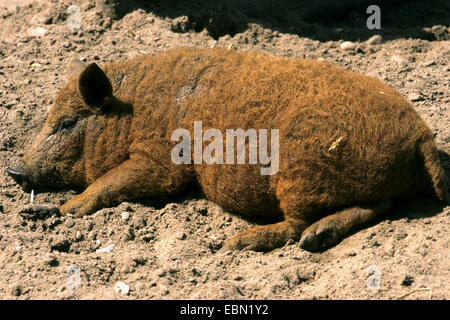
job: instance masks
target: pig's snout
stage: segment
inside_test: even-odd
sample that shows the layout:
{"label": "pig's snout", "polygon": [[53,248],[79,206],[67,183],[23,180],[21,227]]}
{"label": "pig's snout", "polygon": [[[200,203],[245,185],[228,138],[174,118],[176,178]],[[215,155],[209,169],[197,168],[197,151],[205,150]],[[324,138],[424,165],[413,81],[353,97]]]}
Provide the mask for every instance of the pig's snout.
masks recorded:
{"label": "pig's snout", "polygon": [[29,193],[33,189],[29,175],[22,169],[20,168],[7,168],[6,171],[14,180],[16,183],[20,185],[25,192]]}

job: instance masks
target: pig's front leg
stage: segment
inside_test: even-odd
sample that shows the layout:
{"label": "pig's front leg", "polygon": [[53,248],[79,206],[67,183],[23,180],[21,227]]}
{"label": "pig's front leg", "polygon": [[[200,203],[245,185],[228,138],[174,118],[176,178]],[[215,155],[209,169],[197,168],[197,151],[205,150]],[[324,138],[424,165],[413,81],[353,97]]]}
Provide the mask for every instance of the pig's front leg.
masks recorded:
{"label": "pig's front leg", "polygon": [[125,201],[135,200],[146,197],[155,197],[179,191],[184,184],[183,177],[183,172],[180,172],[180,167],[174,169],[172,166],[166,167],[162,167],[156,163],[139,161],[131,159],[124,162],[120,165],[112,169],[93,183],[82,193],[74,197],[59,208],[62,215],[70,213],[78,217],[93,213],[105,207],[109,207],[117,205]]}

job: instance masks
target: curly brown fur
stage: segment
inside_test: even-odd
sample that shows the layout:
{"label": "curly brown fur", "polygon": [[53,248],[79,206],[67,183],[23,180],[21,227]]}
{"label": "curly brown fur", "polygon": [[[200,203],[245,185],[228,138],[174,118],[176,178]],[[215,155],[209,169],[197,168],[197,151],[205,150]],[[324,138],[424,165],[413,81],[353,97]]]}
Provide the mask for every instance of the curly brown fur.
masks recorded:
{"label": "curly brown fur", "polygon": [[[60,92],[45,124],[30,151],[25,155],[23,169],[37,187],[50,183],[88,188],[61,207],[59,211],[80,216],[124,201],[183,192],[193,182],[198,182],[205,196],[228,210],[249,216],[262,216],[285,221],[248,230],[227,242],[226,246],[232,249],[250,248],[257,250],[269,250],[282,245],[290,238],[299,240],[304,229],[325,215],[334,211],[369,203],[381,203],[431,187],[442,201],[447,195],[445,176],[438,158],[431,131],[410,104],[396,91],[378,80],[344,70],[333,63],[310,60],[281,58],[222,49],[207,50],[183,48],[152,56],[144,56],[129,61],[107,64],[102,67],[112,86],[112,96],[101,70],[91,65],[72,77]],[[171,149],[177,144],[170,139],[173,130],[184,127],[193,133],[193,121],[202,120],[203,130],[214,128],[223,132],[227,129],[280,129],[279,172],[271,176],[261,176],[260,165],[175,165],[171,160]],[[64,133],[55,130],[68,117],[77,121],[74,127]],[[359,224],[350,218],[348,224],[352,226]]]}

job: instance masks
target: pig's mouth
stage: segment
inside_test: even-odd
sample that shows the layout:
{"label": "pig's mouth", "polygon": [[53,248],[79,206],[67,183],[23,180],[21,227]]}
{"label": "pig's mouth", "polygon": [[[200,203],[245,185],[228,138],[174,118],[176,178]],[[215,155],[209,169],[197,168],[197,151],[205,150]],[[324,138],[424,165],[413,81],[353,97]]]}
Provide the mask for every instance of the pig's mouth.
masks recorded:
{"label": "pig's mouth", "polygon": [[24,191],[25,192],[30,193],[33,188],[33,186],[30,177],[26,173],[24,170],[17,168],[7,168],[6,171],[13,179],[16,183],[20,185]]}

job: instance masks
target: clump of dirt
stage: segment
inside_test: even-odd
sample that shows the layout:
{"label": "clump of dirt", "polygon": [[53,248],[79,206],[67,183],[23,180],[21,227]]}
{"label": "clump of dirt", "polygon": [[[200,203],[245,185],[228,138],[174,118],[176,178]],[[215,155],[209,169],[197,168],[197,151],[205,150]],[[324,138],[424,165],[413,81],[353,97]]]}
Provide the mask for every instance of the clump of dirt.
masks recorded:
{"label": "clump of dirt", "polygon": [[[197,195],[188,195],[169,204],[123,203],[115,208],[107,208],[85,218],[61,217],[51,213],[38,218],[18,212],[29,206],[30,198],[0,169],[0,299],[39,299],[315,299],[448,299],[450,290],[450,207],[437,203],[426,194],[397,204],[389,214],[367,228],[356,232],[326,252],[311,254],[299,248],[298,243],[288,242],[284,247],[268,253],[220,251],[224,240],[255,223],[225,212],[221,208]],[[266,53],[279,56],[309,58],[333,61],[348,69],[381,79],[406,96],[432,129],[442,149],[441,160],[450,176],[450,95],[450,43],[448,34],[449,8],[430,1],[429,6],[436,14],[434,25],[433,15],[420,20],[420,30],[402,17],[408,28],[403,31],[396,25],[377,31],[358,24],[366,15],[355,7],[330,20],[314,23],[305,17],[318,11],[298,11],[302,19],[295,20],[295,13],[280,19],[281,8],[269,12],[241,6],[220,8],[216,12],[212,4],[204,9],[196,3],[188,13],[174,1],[153,2],[153,7],[139,7],[137,1],[118,16],[109,15],[98,1],[40,1],[16,0],[3,2],[7,7],[0,9],[0,168],[13,166],[17,158],[23,154],[39,130],[58,90],[66,81],[66,65],[73,58],[101,63],[126,59],[142,54],[152,54],[181,46],[220,47]],[[59,205],[75,195],[74,191],[35,194],[34,204]],[[66,10],[74,3],[80,9],[80,28],[73,29],[73,13]],[[402,13],[407,9],[402,1],[397,7],[385,7]],[[129,290],[116,290],[115,285],[120,281],[129,286]],[[410,5],[411,16],[420,14]]]}

